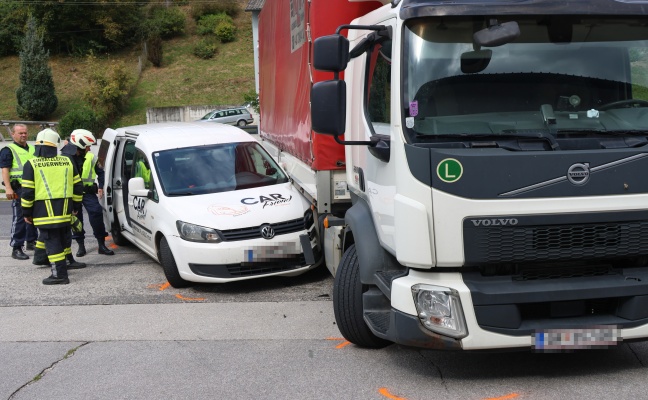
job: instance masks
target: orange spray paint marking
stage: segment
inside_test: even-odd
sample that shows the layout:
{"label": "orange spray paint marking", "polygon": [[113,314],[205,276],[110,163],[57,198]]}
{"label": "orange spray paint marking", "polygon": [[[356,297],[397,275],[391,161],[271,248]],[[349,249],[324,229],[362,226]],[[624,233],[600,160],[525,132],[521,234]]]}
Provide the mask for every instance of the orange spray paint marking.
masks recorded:
{"label": "orange spray paint marking", "polygon": [[326,338],[326,340],[338,341],[342,341],[343,342],[336,346],[336,349],[339,349],[351,344],[350,342],[343,338],[328,337],[330,338]]}
{"label": "orange spray paint marking", "polygon": [[189,301],[203,301],[206,299],[204,298],[191,298],[185,297],[180,294],[176,294],[175,297],[182,300]]}
{"label": "orange spray paint marking", "polygon": [[507,400],[515,398],[519,396],[519,394],[517,393],[513,393],[503,396],[483,399],[486,400]]}
{"label": "orange spray paint marking", "polygon": [[379,393],[385,397],[389,398],[387,399],[398,400],[406,400],[406,398],[396,396],[390,393],[388,389],[383,387],[379,389]]}
{"label": "orange spray paint marking", "polygon": [[146,286],[149,288],[158,288],[158,290],[164,290],[171,286],[170,285],[167,281],[166,283],[162,284],[153,284]]}
{"label": "orange spray paint marking", "polygon": [[168,282],[165,283],[161,285],[160,284],[159,290],[161,291],[166,289],[170,287],[170,283]]}

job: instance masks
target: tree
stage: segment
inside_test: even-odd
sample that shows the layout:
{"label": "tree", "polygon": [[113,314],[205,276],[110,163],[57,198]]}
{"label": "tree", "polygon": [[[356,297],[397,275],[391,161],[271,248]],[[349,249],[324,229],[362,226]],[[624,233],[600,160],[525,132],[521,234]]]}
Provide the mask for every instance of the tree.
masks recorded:
{"label": "tree", "polygon": [[20,59],[20,70],[19,75],[20,85],[16,91],[17,101],[17,113],[21,118],[33,120],[43,120],[54,112],[59,104],[55,91],[51,69],[48,64],[49,54],[44,48],[42,35],[38,33],[35,18],[31,15],[28,19],[26,32],[21,44]]}

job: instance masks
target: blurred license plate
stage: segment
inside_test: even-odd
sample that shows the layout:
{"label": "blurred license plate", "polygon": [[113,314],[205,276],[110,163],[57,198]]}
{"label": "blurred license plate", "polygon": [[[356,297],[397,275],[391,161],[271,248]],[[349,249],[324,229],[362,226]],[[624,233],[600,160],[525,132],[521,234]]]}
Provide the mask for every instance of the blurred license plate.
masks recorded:
{"label": "blurred license plate", "polygon": [[277,245],[263,246],[256,247],[248,250],[244,250],[244,260],[247,262],[253,262],[274,260],[284,258],[292,258],[301,252],[301,249],[297,249],[297,243],[293,242],[288,242],[284,243],[281,243]]}
{"label": "blurred license plate", "polygon": [[538,331],[533,335],[533,348],[539,350],[563,350],[580,349],[597,348],[615,346],[621,339],[619,335],[619,330],[614,326],[603,326],[599,327],[578,329],[554,329]]}

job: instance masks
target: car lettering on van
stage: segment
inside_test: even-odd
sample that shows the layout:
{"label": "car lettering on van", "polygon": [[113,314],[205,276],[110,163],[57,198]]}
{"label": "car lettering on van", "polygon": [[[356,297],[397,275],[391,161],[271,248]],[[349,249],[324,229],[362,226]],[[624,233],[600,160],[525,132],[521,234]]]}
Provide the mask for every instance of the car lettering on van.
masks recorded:
{"label": "car lettering on van", "polygon": [[267,206],[272,206],[280,204],[284,204],[290,202],[292,199],[292,194],[289,198],[285,198],[280,194],[271,194],[267,196],[261,195],[257,201],[256,198],[249,197],[251,198],[245,198],[241,200],[241,203],[248,205],[252,205],[262,203],[264,208]]}

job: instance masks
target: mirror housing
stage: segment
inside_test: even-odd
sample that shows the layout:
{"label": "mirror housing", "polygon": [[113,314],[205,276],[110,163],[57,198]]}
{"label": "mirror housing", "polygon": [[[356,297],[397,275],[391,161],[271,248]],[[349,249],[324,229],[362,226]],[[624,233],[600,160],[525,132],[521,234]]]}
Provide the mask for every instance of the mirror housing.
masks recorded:
{"label": "mirror housing", "polygon": [[315,83],[311,89],[311,123],[313,131],[318,133],[336,136],[344,134],[346,122],[346,82],[339,80],[329,80]]}
{"label": "mirror housing", "polygon": [[479,51],[474,51],[462,53],[460,62],[462,74],[463,73],[467,74],[480,72],[485,70],[489,64],[492,57],[492,50],[477,50]]}
{"label": "mirror housing", "polygon": [[135,177],[128,180],[128,186],[129,194],[134,196],[150,198],[149,196],[150,190],[146,189],[145,186],[144,179],[141,177]]}
{"label": "mirror housing", "polygon": [[313,65],[315,69],[323,71],[337,72],[341,72],[346,69],[349,59],[349,42],[347,38],[339,34],[323,36],[315,39],[313,47]]}
{"label": "mirror housing", "polygon": [[496,20],[492,20],[490,27],[475,32],[473,36],[473,42],[480,47],[495,47],[512,42],[514,40],[521,35],[518,23],[514,21],[505,22],[500,24]]}

